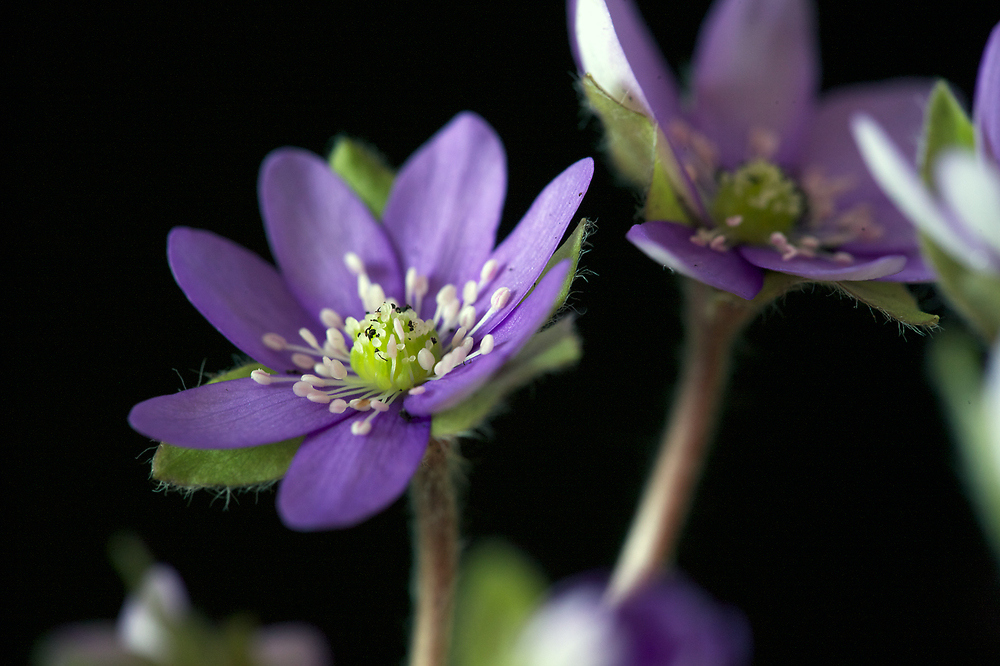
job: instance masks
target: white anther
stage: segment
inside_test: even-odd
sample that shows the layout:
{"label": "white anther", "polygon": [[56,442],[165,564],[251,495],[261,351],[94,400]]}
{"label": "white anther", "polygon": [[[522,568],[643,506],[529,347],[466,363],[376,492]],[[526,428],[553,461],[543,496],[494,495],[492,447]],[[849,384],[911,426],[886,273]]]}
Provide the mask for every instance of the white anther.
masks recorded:
{"label": "white anther", "polygon": [[371,406],[375,411],[380,412],[385,412],[389,410],[389,406],[380,400],[376,399],[371,401]]}
{"label": "white anther", "polygon": [[495,339],[491,334],[487,334],[481,339],[479,347],[479,353],[484,354],[488,354],[494,350],[495,344]]}
{"label": "white anther", "polygon": [[338,414],[342,413],[346,410],[348,406],[347,402],[339,398],[332,401],[329,406],[329,411],[332,413]]}
{"label": "white anther", "polygon": [[474,303],[478,296],[478,287],[476,282],[470,280],[463,286],[462,299],[464,303],[469,304]]}
{"label": "white anther", "polygon": [[354,399],[348,402],[350,407],[358,411],[367,411],[371,408],[369,399]]}
{"label": "white anther", "polygon": [[338,329],[343,327],[343,320],[337,312],[329,308],[323,308],[320,313],[320,321],[328,328]]}
{"label": "white anther", "polygon": [[321,386],[325,385],[325,381],[321,378],[315,375],[307,374],[301,375],[300,381],[310,384],[312,386]]}
{"label": "white anther", "polygon": [[444,329],[449,329],[455,325],[460,307],[460,302],[456,299],[445,304],[441,309],[441,320]]}
{"label": "white anther", "polygon": [[799,239],[799,244],[803,247],[807,249],[814,250],[820,247],[820,243],[819,239],[814,236],[805,235]]}
{"label": "white anther", "polygon": [[344,379],[348,373],[343,363],[335,359],[330,359],[324,356],[324,364],[330,376],[335,379],[340,380]]}
{"label": "white anther", "polygon": [[327,404],[331,402],[331,397],[325,393],[319,390],[315,390],[306,395],[306,398],[312,402],[319,404]]}
{"label": "white anther", "polygon": [[287,345],[287,342],[284,337],[276,333],[266,333],[262,339],[263,343],[270,349],[279,351],[285,349]]}
{"label": "white anther", "polygon": [[494,259],[489,259],[483,266],[481,270],[479,287],[483,286],[489,282],[492,281],[496,274],[498,269],[498,262]]}
{"label": "white anther", "polygon": [[434,367],[436,360],[432,352],[428,349],[424,348],[417,353],[417,361],[421,368],[429,372]]}
{"label": "white anther", "polygon": [[447,303],[457,300],[457,288],[452,284],[447,284],[439,290],[436,296],[436,302],[440,307]]}
{"label": "white anther", "polygon": [[315,363],[313,358],[306,354],[297,352],[291,355],[292,362],[300,369],[312,369]]}
{"label": "white anther", "polygon": [[849,253],[842,251],[838,251],[833,254],[832,258],[834,262],[845,264],[851,264],[854,260],[853,256]]}
{"label": "white anther", "polygon": [[511,295],[510,289],[506,287],[501,287],[495,291],[491,297],[491,309],[497,311],[503,308],[509,300]]}
{"label": "white anther", "polygon": [[357,289],[359,297],[362,301],[367,310],[367,303],[366,298],[372,283],[365,272],[357,276]]}
{"label": "white anther", "polygon": [[466,305],[459,311],[458,318],[459,325],[467,329],[471,329],[476,323],[476,308],[472,305]]}
{"label": "white anther", "polygon": [[361,296],[367,310],[373,312],[380,307],[384,303],[386,299],[384,291],[380,285],[376,283],[370,283],[368,288],[366,294]]}
{"label": "white anther", "polygon": [[398,318],[394,318],[393,327],[396,334],[397,339],[401,342],[405,341],[405,335],[402,320]]}
{"label": "white anther", "polygon": [[318,342],[314,334],[306,328],[302,328],[299,330],[299,334],[303,339],[310,347],[319,349]]}
{"label": "white anther", "polygon": [[335,351],[346,351],[345,339],[342,332],[336,328],[331,327],[327,329],[326,336],[328,345]]}
{"label": "white anther", "polygon": [[743,219],[743,215],[732,215],[734,216],[727,217],[725,221],[726,225],[730,227],[737,227],[742,223]]}
{"label": "white anther", "polygon": [[306,397],[315,388],[310,384],[303,381],[299,381],[294,383],[292,389],[294,394],[299,397]]}
{"label": "white anther", "polygon": [[386,355],[390,358],[395,358],[397,354],[397,344],[395,335],[390,335],[388,343],[386,349]]}
{"label": "white anther", "polygon": [[449,354],[451,358],[450,364],[454,367],[464,362],[467,356],[470,348],[463,345],[454,350]]}
{"label": "white anther", "polygon": [[257,369],[251,372],[250,376],[256,383],[264,385],[268,385],[272,383],[271,375],[261,369]]}
{"label": "white anther", "polygon": [[356,421],[351,425],[351,430],[352,434],[361,436],[369,434],[371,430],[371,423],[367,419]]}
{"label": "white anther", "polygon": [[442,360],[435,364],[434,369],[434,374],[439,377],[446,375],[454,366],[450,362],[451,358],[450,354],[444,356]]}
{"label": "white anther", "polygon": [[423,386],[417,386],[409,389],[408,394],[411,395],[418,395],[423,394],[427,389]]}
{"label": "white anther", "polygon": [[465,338],[462,342],[461,347],[466,349],[467,352],[471,350],[474,345],[474,341],[471,336]]}
{"label": "white anther", "polygon": [[467,334],[468,328],[463,326],[458,329],[455,333],[452,340],[451,344],[452,348],[456,347],[461,345],[466,334]]}
{"label": "white anther", "polygon": [[724,252],[728,249],[726,245],[726,239],[723,235],[719,235],[714,237],[709,244],[710,249],[720,252]]}
{"label": "white anther", "polygon": [[344,256],[344,262],[350,272],[357,276],[363,275],[366,271],[364,263],[358,255],[353,252],[347,252]]}
{"label": "white anther", "polygon": [[788,241],[786,237],[783,233],[779,232],[773,232],[769,238],[770,243],[780,250],[784,249],[788,245]]}

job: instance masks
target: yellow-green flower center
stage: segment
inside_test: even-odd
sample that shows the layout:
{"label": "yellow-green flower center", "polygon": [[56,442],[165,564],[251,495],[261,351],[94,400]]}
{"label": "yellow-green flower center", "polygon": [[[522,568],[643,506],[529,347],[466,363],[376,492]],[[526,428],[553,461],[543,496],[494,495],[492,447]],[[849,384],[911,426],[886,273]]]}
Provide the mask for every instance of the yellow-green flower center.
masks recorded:
{"label": "yellow-green flower center", "polygon": [[360,321],[349,319],[344,329],[354,341],[350,353],[350,365],[355,374],[368,385],[380,391],[404,391],[422,383],[432,374],[434,366],[442,355],[442,348],[433,321],[420,319],[410,306],[398,306],[387,302]]}
{"label": "yellow-green flower center", "polygon": [[768,244],[774,232],[787,234],[806,211],[804,197],[793,181],[784,174],[779,167],[763,159],[757,159],[731,172],[725,172],[719,177],[717,193],[708,211],[726,238],[733,243]]}

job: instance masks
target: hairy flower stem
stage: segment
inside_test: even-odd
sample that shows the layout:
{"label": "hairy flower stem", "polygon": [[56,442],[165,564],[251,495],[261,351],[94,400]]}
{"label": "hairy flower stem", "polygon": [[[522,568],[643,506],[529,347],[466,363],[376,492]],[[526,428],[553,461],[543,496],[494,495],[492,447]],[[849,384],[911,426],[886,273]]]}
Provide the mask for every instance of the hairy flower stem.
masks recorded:
{"label": "hairy flower stem", "polygon": [[673,559],[676,546],[717,418],[721,397],[727,382],[732,345],[738,333],[759,309],[757,301],[745,301],[692,280],[684,280],[687,284],[685,353],[676,395],[654,468],[612,576],[607,597],[614,602],[622,600],[641,587]]}
{"label": "hairy flower stem", "polygon": [[432,437],[420,466],[411,482],[411,499],[414,515],[414,535],[416,568],[414,581],[416,608],[410,647],[410,666],[447,666],[451,636],[455,581],[457,573],[459,553],[458,532],[458,510],[452,465],[457,458],[457,440]]}

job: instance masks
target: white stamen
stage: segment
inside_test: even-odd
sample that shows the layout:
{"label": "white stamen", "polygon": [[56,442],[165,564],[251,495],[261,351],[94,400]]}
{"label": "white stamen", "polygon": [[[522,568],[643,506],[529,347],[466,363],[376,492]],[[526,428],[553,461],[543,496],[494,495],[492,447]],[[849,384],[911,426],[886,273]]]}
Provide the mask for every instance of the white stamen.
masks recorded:
{"label": "white stamen", "polygon": [[347,371],[343,363],[337,360],[324,357],[324,363],[331,377],[338,380],[344,379],[347,375]]}
{"label": "white stamen", "polygon": [[482,267],[480,275],[480,281],[478,287],[480,288],[493,280],[496,275],[498,268],[498,262],[494,259],[489,259]]}
{"label": "white stamen", "polygon": [[723,252],[727,251],[726,240],[725,236],[719,235],[711,240],[709,244],[710,249],[715,250],[713,251]]}
{"label": "white stamen", "polygon": [[476,310],[474,306],[470,304],[471,305],[465,305],[460,311],[458,315],[458,321],[459,325],[467,329],[471,329],[476,323]]}
{"label": "white stamen", "polygon": [[426,391],[426,387],[421,385],[422,386],[417,386],[410,389],[409,388],[408,395],[418,395],[422,394]]}
{"label": "white stamen", "polygon": [[366,273],[365,265],[359,256],[353,252],[347,252],[344,256],[344,261],[349,271],[351,271],[354,275],[359,276]]}
{"label": "white stamen", "polygon": [[319,349],[318,341],[313,333],[306,328],[302,328],[299,330],[299,334],[307,344],[311,347],[315,349]]}
{"label": "white stamen", "polygon": [[296,352],[291,357],[292,362],[300,369],[312,369],[315,363],[312,357],[308,356],[307,354]]}
{"label": "white stamen", "polygon": [[338,414],[342,413],[346,410],[348,406],[347,402],[339,398],[332,401],[329,406],[329,411],[332,413]]}
{"label": "white stamen", "polygon": [[468,329],[465,327],[460,327],[455,333],[451,343],[451,347],[454,348],[461,345],[466,334]]}
{"label": "white stamen", "polygon": [[329,308],[323,308],[320,313],[320,321],[329,329],[338,329],[343,327],[343,320],[337,312]]}
{"label": "white stamen", "polygon": [[728,217],[725,221],[726,225],[730,227],[737,227],[742,223],[743,219],[743,215],[735,215]]}
{"label": "white stamen", "polygon": [[389,406],[380,400],[376,399],[371,401],[371,407],[375,410],[379,412],[385,412],[389,410]]}
{"label": "white stamen", "polygon": [[287,345],[287,342],[283,336],[275,333],[266,333],[262,339],[263,343],[270,349],[278,351],[285,349]]}
{"label": "white stamen", "polygon": [[478,351],[482,354],[488,354],[494,349],[495,345],[495,339],[491,334],[487,334],[481,339],[479,349]]}
{"label": "white stamen", "polygon": [[504,307],[510,299],[511,293],[509,288],[505,287],[501,287],[495,291],[491,297],[491,310],[498,311]]}
{"label": "white stamen", "polygon": [[326,404],[331,402],[331,397],[322,391],[315,390],[306,395],[306,398],[312,402],[319,404]]}
{"label": "white stamen", "polygon": [[348,404],[350,407],[358,411],[368,411],[371,407],[369,399],[354,399],[348,402]]}
{"label": "white stamen", "polygon": [[395,335],[390,335],[385,354],[390,358],[394,360],[397,354],[397,344]]}
{"label": "white stamen", "polygon": [[849,264],[854,261],[853,257],[849,252],[839,251],[834,253],[832,257],[833,261],[838,263]]}
{"label": "white stamen", "polygon": [[371,429],[371,423],[367,419],[356,421],[351,425],[351,432],[355,435],[366,435],[370,433]]}
{"label": "white stamen", "polygon": [[303,381],[299,381],[292,385],[294,386],[292,388],[294,394],[299,397],[305,397],[315,388],[310,384]]}
{"label": "white stamen", "polygon": [[432,352],[428,348],[423,348],[417,354],[417,361],[421,368],[429,372],[434,367],[436,360]]}
{"label": "white stamen", "polygon": [[272,383],[271,375],[261,369],[257,369],[251,372],[251,378],[259,384],[268,385]]}
{"label": "white stamen", "polygon": [[397,339],[401,342],[405,342],[405,337],[403,325],[401,319],[397,317],[393,321],[393,327],[396,334]]}
{"label": "white stamen", "polygon": [[462,294],[462,299],[465,304],[474,304],[478,296],[477,282],[469,280],[464,286]]}

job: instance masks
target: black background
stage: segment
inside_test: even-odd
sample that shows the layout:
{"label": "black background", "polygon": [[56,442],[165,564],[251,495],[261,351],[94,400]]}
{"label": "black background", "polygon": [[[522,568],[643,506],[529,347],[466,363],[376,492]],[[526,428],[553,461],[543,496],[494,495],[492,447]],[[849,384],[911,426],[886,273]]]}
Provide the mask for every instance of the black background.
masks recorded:
{"label": "black background", "polygon": [[[214,618],[248,608],[264,622],[307,619],[326,632],[339,664],[395,664],[403,659],[407,632],[410,549],[405,500],[350,531],[291,533],[276,518],[272,492],[231,502],[155,494],[147,473],[151,442],[130,430],[124,418],[134,402],[180,388],[175,367],[190,386],[198,370],[228,367],[234,348],[191,308],[169,274],[164,253],[166,232],[176,224],[208,228],[268,257],[254,186],[260,161],[272,148],[295,144],[322,153],[339,131],[372,141],[397,165],[456,113],[467,108],[483,114],[505,141],[510,173],[502,234],[510,229],[544,185],[571,162],[596,152],[597,131],[580,120],[561,3],[436,4],[327,2],[306,10],[277,3],[195,9],[103,6],[51,9],[33,3],[7,19],[16,37],[6,43],[12,157],[6,206],[9,285],[5,322],[10,366],[4,489],[13,518],[7,525],[8,618],[13,615],[14,661],[24,661],[39,634],[64,622],[116,615],[124,592],[104,554],[111,533],[130,528],[183,574],[195,603]],[[723,422],[680,549],[680,565],[702,586],[745,610],[754,630],[757,663],[987,662],[1000,651],[1000,577],[958,483],[956,457],[925,377],[925,337],[900,331],[866,309],[819,289],[789,298],[751,326],[740,345]],[[599,223],[584,265],[596,274],[576,286],[585,356],[577,371],[543,380],[511,401],[486,438],[464,445],[470,467],[463,531],[469,541],[500,534],[532,555],[553,580],[613,563],[657,442],[678,359],[677,279],[640,255],[623,237],[637,206],[634,195],[617,188],[602,160],[580,212]],[[824,87],[909,74],[946,76],[970,100],[978,60],[997,13],[976,0],[912,5],[883,0],[819,2]],[[707,3],[639,3],[672,65],[687,62]],[[946,315],[930,287],[915,289],[926,307]]]}

